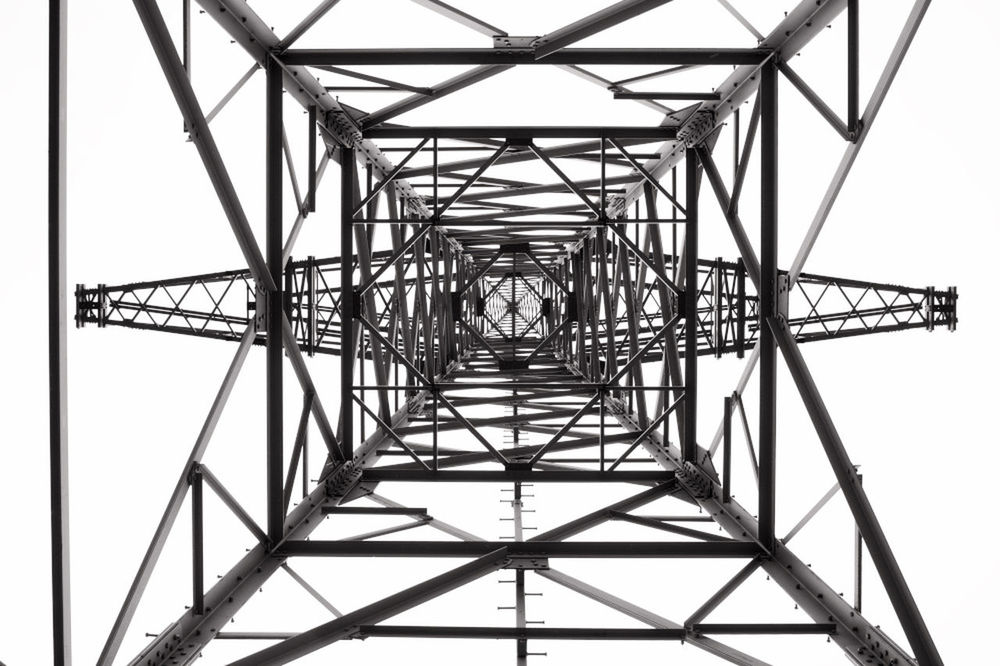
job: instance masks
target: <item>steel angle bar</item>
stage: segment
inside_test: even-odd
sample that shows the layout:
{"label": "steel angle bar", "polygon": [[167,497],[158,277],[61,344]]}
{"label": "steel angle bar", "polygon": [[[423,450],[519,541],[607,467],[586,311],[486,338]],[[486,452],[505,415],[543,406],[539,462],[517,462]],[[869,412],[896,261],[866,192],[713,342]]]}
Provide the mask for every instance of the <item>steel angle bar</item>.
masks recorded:
{"label": "steel angle bar", "polygon": [[508,561],[507,547],[499,547],[479,557],[471,562],[429,579],[407,589],[305,632],[296,635],[280,643],[233,662],[230,666],[274,666],[287,663],[356,633],[358,626],[377,623],[382,621],[480,578],[503,567]]}
{"label": "steel angle bar", "polygon": [[627,449],[608,467],[608,471],[612,471],[622,464],[635,449],[648,438],[650,434],[656,430],[677,408],[680,405],[686,394],[682,393],[674,402],[665,409],[643,429],[639,436],[634,438]]}
{"label": "steel angle bar", "polygon": [[423,226],[407,240],[386,260],[382,264],[373,274],[358,287],[355,293],[362,295],[369,291],[372,287],[376,285],[379,278],[403,256],[433,228],[429,226]]}
{"label": "steel angle bar", "polygon": [[[286,563],[282,563],[281,568],[307,592],[336,617],[342,617],[343,613],[339,610],[301,576]],[[222,637],[217,634],[217,638]]]}
{"label": "steel angle bar", "polygon": [[839,116],[786,62],[778,61],[778,68],[786,78],[845,141],[852,141],[852,136],[847,125]]}
{"label": "steel angle bar", "polygon": [[709,541],[732,542],[731,538],[694,529],[674,525],[654,519],[638,516],[634,516],[624,512],[612,511],[610,518],[612,520],[624,521],[658,530],[693,538]]}
{"label": "steel angle bar", "polygon": [[735,559],[757,557],[760,553],[759,545],[749,541],[711,542],[644,541],[539,541],[535,539],[518,542],[488,541],[481,542],[425,541],[327,541],[314,539],[307,541],[287,541],[276,551],[279,555],[291,557],[380,557],[425,558],[480,557],[505,547],[510,557],[595,558],[607,559],[706,558]]}
{"label": "steel angle bar", "polygon": [[550,168],[566,185],[573,193],[577,195],[598,218],[601,218],[603,214],[603,201],[601,206],[595,205],[587,195],[559,168],[547,154],[532,143],[528,146],[531,151],[534,154]]}
{"label": "steel angle bar", "polygon": [[474,173],[458,187],[456,191],[434,212],[437,217],[443,216],[448,209],[473,185],[477,182],[484,172],[496,163],[510,147],[510,141],[504,141],[502,145],[480,165]]}
{"label": "steel angle bar", "polygon": [[529,466],[536,464],[542,458],[545,453],[574,427],[579,420],[589,412],[600,398],[600,391],[593,396],[555,433],[551,439],[539,448],[528,462]]}
{"label": "steel angle bar", "polygon": [[481,268],[477,267],[477,272],[467,280],[465,286],[459,289],[458,293],[464,295],[468,290],[473,288],[486,274],[499,259],[503,256],[502,252],[498,251]]}
{"label": "steel angle bar", "polygon": [[352,398],[377,424],[382,430],[386,434],[394,441],[418,464],[425,469],[429,471],[430,467],[415,453],[411,447],[396,434],[392,427],[387,424],[360,398],[356,394],[352,394]]}
{"label": "steel angle bar", "polygon": [[668,3],[671,0],[622,0],[612,5],[532,41],[535,58],[543,58],[576,42],[640,15],[652,9]]}
{"label": "steel angle bar", "polygon": [[672,332],[673,328],[680,320],[680,315],[674,315],[655,335],[648,340],[641,350],[640,350],[623,366],[618,371],[615,375],[608,380],[609,385],[617,383],[630,371],[638,364],[640,364],[649,352],[663,337]]}
{"label": "steel angle bar", "polygon": [[711,154],[704,145],[699,145],[697,149],[702,166],[722,210],[744,263],[747,273],[759,294],[761,286],[760,262],[738,215],[733,209],[732,200],[727,192]]}
{"label": "steel angle bar", "polygon": [[521,640],[533,639],[548,640],[684,640],[688,633],[683,629],[649,629],[589,627],[585,628],[513,627],[451,626],[377,625],[363,625],[358,628],[360,638],[381,637],[416,638],[516,639]]}
{"label": "steel angle bar", "polygon": [[616,139],[609,137],[608,142],[612,144],[632,167],[651,185],[661,192],[679,212],[686,213],[685,209],[670,192],[639,163]]}
{"label": "steel angle bar", "polygon": [[611,230],[628,249],[665,285],[678,296],[683,295],[683,290],[676,284],[662,271],[655,264],[627,235],[617,228],[616,224],[610,224],[606,227]]}
{"label": "steel angle bar", "polygon": [[495,459],[506,466],[510,461],[493,446],[478,430],[475,425],[469,422],[454,406],[454,405],[438,391],[437,398],[445,408],[453,414],[457,422],[472,434],[481,443],[488,449]]}
{"label": "steel angle bar", "polygon": [[757,131],[759,127],[761,103],[759,94],[755,99],[749,123],[744,140],[743,147],[735,175],[732,193],[730,199],[727,213],[736,213],[748,170]]}
{"label": "steel angle bar", "polygon": [[[287,513],[294,487],[294,481],[301,457],[304,463],[307,456],[305,449],[307,440],[309,417],[314,394],[308,393],[304,397],[303,405],[296,431],[296,435],[284,485],[283,500],[284,512]],[[304,467],[303,472],[303,495],[308,495],[307,488],[308,481]]]}
{"label": "steel angle bar", "polygon": [[458,324],[469,331],[498,362],[502,362],[504,359],[493,347],[490,343],[479,331],[476,327],[470,325],[464,320],[459,320]]}
{"label": "steel angle bar", "polygon": [[[443,139],[504,139],[524,141],[535,139],[595,139],[611,137],[643,143],[648,143],[658,140],[671,140],[676,138],[677,130],[675,126],[522,126],[481,126],[477,125],[457,126],[394,126],[365,127],[363,134],[367,138],[396,139],[415,139],[427,137]],[[457,170],[452,165],[442,164],[439,169],[443,174]],[[550,149],[546,148],[547,157],[555,157]],[[478,166],[482,160],[471,160],[473,166]],[[524,161],[521,153],[518,159],[503,161]],[[579,154],[577,149],[569,154]],[[413,175],[407,171],[406,176]]]}
{"label": "steel angle bar", "polygon": [[772,331],[807,410],[861,533],[905,634],[920,664],[936,666],[943,663],[886,538],[858,478],[856,468],[851,461],[798,347],[785,325],[778,319],[771,317],[766,321]]}
{"label": "steel angle bar", "polygon": [[331,10],[341,0],[321,0],[318,5],[291,30],[286,35],[279,43],[278,49],[281,50],[287,49],[311,28]]}
{"label": "steel angle bar", "polygon": [[771,54],[765,43],[762,48],[565,48],[538,59],[532,50],[492,48],[383,48],[361,49],[289,49],[281,55],[282,61],[289,66],[349,65],[408,65],[412,66],[431,65],[599,65],[757,65]]}
{"label": "steel angle bar", "polygon": [[297,378],[304,393],[312,395],[311,404],[311,410],[324,441],[330,454],[335,461],[343,459],[340,446],[328,417],[320,399],[303,357],[294,333],[286,317],[282,313],[282,334],[284,341],[284,348]]}
{"label": "steel angle bar", "polygon": [[746,17],[745,17],[727,0],[718,0],[719,3],[739,22],[753,34],[759,42],[765,39],[764,35],[759,32]]}
{"label": "steel angle bar", "polygon": [[513,65],[493,64],[479,66],[431,87],[430,94],[417,93],[385,108],[370,113],[363,117],[362,122],[363,127],[366,131],[404,113],[420,107],[479,82],[483,81],[509,69]]}
{"label": "steel angle bar", "polygon": [[419,144],[408,153],[395,167],[392,171],[376,184],[372,190],[361,202],[354,210],[354,215],[356,216],[365,210],[368,204],[378,196],[386,186],[393,182],[409,161],[419,153],[422,149],[431,139],[426,137],[421,140]]}
{"label": "steel angle bar", "polygon": [[812,508],[795,525],[782,540],[782,543],[787,544],[837,493],[840,489],[839,483],[835,483]]}
{"label": "steel angle bar", "polygon": [[52,658],[54,666],[69,666],[72,662],[72,644],[70,574],[68,376],[66,303],[67,285],[67,98],[68,0],[50,0],[48,6],[47,195],[47,305],[48,387],[49,525],[50,545]]}
{"label": "steel angle bar", "polygon": [[714,594],[685,620],[684,625],[688,627],[700,622],[715,610],[720,605],[762,565],[762,559],[756,558],[743,567]]}
{"label": "steel angle bar", "polygon": [[114,661],[144,591],[179,512],[189,486],[188,477],[191,467],[200,461],[207,447],[255,338],[255,328],[252,321],[243,336],[181,474],[178,480],[133,581],[98,660],[99,666],[108,666]]}
{"label": "steel angle bar", "polygon": [[206,115],[205,118],[206,123],[210,123],[242,88],[252,77],[254,73],[260,69],[259,65],[254,63],[248,70]]}
{"label": "steel angle bar", "polygon": [[609,520],[611,511],[627,512],[643,506],[663,497],[674,494],[678,490],[677,485],[670,480],[654,487],[577,518],[557,527],[536,535],[532,540],[551,542],[565,540],[581,533]]}
{"label": "steel angle bar", "polygon": [[498,28],[440,0],[412,0],[420,5],[482,34],[489,37],[507,36],[508,33]]}
{"label": "steel angle bar", "polygon": [[572,324],[572,320],[565,320],[554,327],[552,331],[544,338],[537,345],[524,360],[529,363],[547,346],[551,344],[556,337],[568,326]]}
{"label": "steel angle bar", "polygon": [[205,482],[226,506],[254,536],[259,543],[267,543],[268,537],[263,530],[214,474],[203,464],[197,463],[193,466],[203,478]]}
{"label": "steel angle bar", "polygon": [[559,277],[553,273],[551,269],[547,268],[538,258],[533,252],[529,251],[522,254],[528,257],[531,262],[535,264],[542,273],[556,286],[565,294],[569,295],[571,292]]}
{"label": "steel angle bar", "polygon": [[[578,579],[555,569],[551,568],[547,570],[537,570],[536,575],[540,576],[652,627],[668,629],[682,629],[681,625]],[[732,663],[744,666],[769,666],[769,664],[732,648],[707,637],[688,634],[687,641],[696,647]]]}
{"label": "steel angle bar", "polygon": [[268,271],[264,258],[256,241],[243,208],[193,89],[177,53],[168,29],[155,0],[132,0],[190,133],[246,261],[255,280],[269,291],[275,291],[277,286]]}
{"label": "steel angle bar", "polygon": [[[285,267],[291,259],[293,249],[305,220],[308,214],[303,210],[298,213],[288,233],[282,253],[282,260]],[[328,165],[331,158],[329,151],[324,151],[320,163],[316,169],[313,178],[314,186],[318,188],[325,174]]]}
{"label": "steel angle bar", "polygon": [[[621,90],[629,93],[628,89],[622,87],[622,84],[618,84],[578,65],[561,65],[560,68],[585,80],[600,86],[606,90]],[[645,106],[665,115],[673,112],[673,110],[653,100],[643,99],[637,99],[636,101]]]}
{"label": "steel angle bar", "polygon": [[418,379],[426,386],[432,385],[432,382],[425,377],[417,368],[413,363],[382,335],[381,331],[366,318],[360,314],[355,318],[361,322],[371,335],[383,345],[387,351],[412,373],[414,377]]}

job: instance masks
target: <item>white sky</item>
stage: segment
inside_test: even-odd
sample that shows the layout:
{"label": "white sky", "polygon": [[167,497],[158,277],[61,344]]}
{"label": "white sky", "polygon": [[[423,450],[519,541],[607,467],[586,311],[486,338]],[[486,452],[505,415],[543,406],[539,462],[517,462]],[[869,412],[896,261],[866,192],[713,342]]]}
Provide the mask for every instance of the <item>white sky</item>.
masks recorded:
{"label": "white sky", "polygon": [[[982,0],[957,0],[933,4],[806,270],[907,285],[959,286],[959,332],[912,332],[811,345],[804,353],[853,459],[946,663],[979,663],[988,650],[998,584],[990,521],[998,439],[994,432],[997,310],[993,271],[998,237],[995,200],[998,133],[990,115],[998,100],[986,66],[995,56],[996,4]],[[183,140],[180,116],[131,6],[124,3],[71,3],[69,283],[123,282],[238,267],[242,262],[192,145]],[[93,663],[235,346],[208,341],[93,327],[69,333],[74,652],[78,663]],[[8,56],[0,196],[6,221],[0,299],[6,306],[0,409],[0,512],[6,545],[0,556],[0,663],[18,666],[49,661],[45,277],[45,6],[39,3],[7,3],[0,31]],[[401,123],[656,123],[657,115],[562,73],[523,68],[522,93],[501,101],[487,93],[505,89],[504,76],[404,116]],[[782,85],[781,265],[788,266],[842,150],[829,129],[785,81]],[[779,532],[790,527],[832,481],[788,375],[781,375],[779,425]],[[334,46],[434,44],[445,34],[482,46],[482,40],[403,0],[384,0],[383,26],[346,33],[339,28],[371,16],[373,3],[343,0],[312,36],[335,35]],[[258,75],[213,125],[253,224],[262,219],[262,81]],[[254,471],[262,459],[263,354],[254,350],[206,461],[217,471],[243,454]],[[607,587],[677,620],[725,580],[718,572],[697,593],[677,583],[694,571],[670,562],[629,564],[629,574]],[[796,539],[805,560],[830,563],[822,574],[839,589],[849,590],[850,528],[841,505]],[[214,46],[211,59],[195,60],[195,82],[208,108],[250,64],[242,52],[220,38],[204,16],[196,18],[196,38]],[[612,46],[627,36],[643,46],[700,44],[698,32],[683,35],[681,18],[703,10],[692,0],[677,0],[622,33],[609,33],[588,45]],[[467,3],[459,5],[515,34],[539,34],[565,23],[563,3]],[[863,96],[868,94],[910,3],[899,1],[863,10]],[[559,644],[533,663],[558,664],[610,656],[679,655],[688,663],[714,663],[687,646]],[[442,612],[460,602],[472,621],[510,625],[510,618],[492,610],[513,598],[493,577],[437,603]],[[333,168],[320,192],[320,212],[300,240],[304,253],[327,256],[336,237],[337,175]],[[140,610],[123,658],[179,614],[170,581],[187,582],[184,575],[155,581],[150,594],[168,603]],[[444,568],[428,562],[365,589],[327,582],[331,601],[348,609]],[[566,627],[560,613],[573,609],[581,626],[622,621],[609,612],[575,609],[576,599],[551,586],[529,617]],[[830,69],[806,48],[795,68],[832,101],[843,80],[831,39],[816,41],[838,68]],[[703,401],[714,400],[730,389],[743,365],[734,359],[701,361]],[[904,642],[867,568],[867,616]],[[795,2],[738,2],[763,32]],[[329,655],[395,655],[409,648],[396,641],[339,644]],[[705,224],[704,256],[736,257],[718,216]],[[732,616],[732,621],[803,620],[774,588],[747,589],[782,600],[767,618]],[[427,644],[413,646],[416,661],[460,653],[475,643]],[[319,358],[313,367],[332,411],[337,372]],[[773,664],[802,664],[796,641],[783,651],[761,642]],[[484,642],[482,663],[509,663],[513,647]],[[736,44],[753,45],[718,6],[710,12]],[[274,22],[279,34],[313,3],[297,0]],[[246,543],[233,540],[207,571],[220,573]],[[165,553],[164,563],[186,573],[187,555],[181,546]],[[599,581],[601,574],[593,563],[575,563],[565,569]],[[558,490],[539,489],[536,509],[559,501]],[[701,417],[703,443],[713,432],[716,410]],[[499,521],[480,520],[487,539],[504,533]],[[824,650],[815,664],[843,664],[836,650]],[[266,19],[282,2],[251,3]],[[560,106],[577,95],[584,101],[570,116]],[[374,110],[392,97],[350,102]],[[263,505],[248,489],[241,497],[255,511]],[[501,516],[493,495],[475,500]],[[573,3],[581,15],[607,3]],[[286,422],[293,428],[298,400],[292,396]],[[239,469],[219,473],[239,489]],[[323,616],[301,609],[303,626]],[[224,663],[225,646],[204,663]],[[320,564],[301,566],[323,579]],[[288,107],[286,122],[299,121],[298,111]],[[253,629],[254,610],[239,618]],[[449,78],[436,72],[421,84]]]}

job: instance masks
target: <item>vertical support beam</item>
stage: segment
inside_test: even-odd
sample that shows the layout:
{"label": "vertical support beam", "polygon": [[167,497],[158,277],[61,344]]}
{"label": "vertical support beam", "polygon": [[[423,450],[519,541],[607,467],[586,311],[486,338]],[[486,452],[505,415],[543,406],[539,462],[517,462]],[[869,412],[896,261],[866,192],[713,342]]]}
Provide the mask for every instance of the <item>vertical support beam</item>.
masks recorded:
{"label": "vertical support beam", "polygon": [[354,207],[353,194],[355,184],[355,155],[353,147],[340,147],[341,184],[341,362],[341,399],[342,447],[345,460],[350,460],[353,456],[354,431],[353,426],[354,407],[352,397],[353,393],[354,359],[349,350],[353,350],[354,319],[353,304],[353,216]]}
{"label": "vertical support beam", "polygon": [[853,142],[858,137],[860,71],[859,40],[859,0],[848,0],[847,7],[847,83],[848,87],[847,94],[847,124],[848,134]]}
{"label": "vertical support beam", "polygon": [[283,71],[276,60],[269,59],[266,66],[266,146],[265,154],[266,168],[266,258],[268,271],[276,287],[268,292],[267,304],[266,373],[267,394],[266,419],[267,443],[267,533],[273,544],[279,542],[283,535],[284,512],[283,506],[283,356],[282,257],[283,243],[282,220],[282,81]]}
{"label": "vertical support beam", "polygon": [[[862,588],[863,546],[863,539],[860,528],[856,522],[855,526],[854,561],[854,609],[859,615],[862,611]],[[857,475],[858,486],[862,486],[862,476],[859,472]]]}
{"label": "vertical support beam", "polygon": [[742,359],[745,354],[746,305],[746,292],[745,288],[746,272],[742,258],[738,258],[736,269],[737,295],[737,302],[736,349],[737,357]]}
{"label": "vertical support beam", "polygon": [[724,400],[723,433],[723,477],[722,484],[723,502],[728,503],[731,499],[731,472],[732,426],[733,396],[726,396]]}
{"label": "vertical support beam", "polygon": [[777,316],[777,189],[778,111],[777,64],[772,60],[765,64],[761,71],[761,214],[761,249],[760,336],[761,352],[760,359],[759,512],[759,539],[766,549],[772,549],[775,541],[775,498],[776,398],[777,353],[775,339],[766,322],[767,318]]}
{"label": "vertical support beam", "polygon": [[314,103],[308,106],[308,164],[307,176],[308,178],[307,188],[307,198],[306,205],[308,212],[315,212],[316,208],[316,192],[317,182],[316,163],[317,141],[317,108]]}
{"label": "vertical support beam", "polygon": [[205,611],[204,602],[204,544],[203,477],[200,466],[196,465],[191,469],[192,529],[192,612],[196,615],[203,615]]}
{"label": "vertical support beam", "polygon": [[685,322],[685,379],[683,457],[686,461],[696,461],[697,377],[697,334],[698,328],[697,305],[698,279],[698,174],[699,162],[697,152],[693,147],[686,151],[686,172],[685,176],[686,188],[686,217],[684,246],[685,260],[684,308]]}
{"label": "vertical support beam", "polygon": [[53,662],[54,666],[68,666],[71,662],[68,473],[67,379],[66,278],[66,98],[67,0],[49,0],[48,155],[48,286],[49,400],[49,437]]}
{"label": "vertical support beam", "polygon": [[182,66],[190,79],[192,62],[191,55],[191,0],[182,0]]}

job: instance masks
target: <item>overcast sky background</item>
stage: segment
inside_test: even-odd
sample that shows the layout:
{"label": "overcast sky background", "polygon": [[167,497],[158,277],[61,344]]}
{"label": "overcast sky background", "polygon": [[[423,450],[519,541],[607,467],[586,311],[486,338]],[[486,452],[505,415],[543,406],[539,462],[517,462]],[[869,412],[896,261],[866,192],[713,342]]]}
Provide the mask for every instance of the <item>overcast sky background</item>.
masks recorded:
{"label": "overcast sky background", "polygon": [[[996,503],[996,352],[997,156],[1000,140],[992,115],[998,101],[989,67],[995,59],[1000,7],[986,0],[933,3],[806,271],[911,285],[959,286],[959,332],[909,332],[813,345],[804,352],[853,460],[862,465],[867,489],[946,664],[982,663],[991,650],[998,579],[992,522]],[[242,261],[192,145],[184,141],[179,114],[130,3],[71,3],[70,46],[69,283],[115,283],[238,267]],[[215,342],[131,331],[86,329],[69,333],[74,649],[78,663],[93,663],[235,347]],[[18,666],[49,662],[45,273],[45,3],[6,3],[0,33],[8,54],[0,189],[5,230],[0,299],[4,305],[0,395],[0,516],[5,546],[0,552],[0,663]],[[608,124],[657,121],[574,78],[531,71],[522,82],[533,103],[509,99],[492,112],[474,98],[456,96],[401,119],[405,122],[455,124],[517,122],[583,124],[615,112]],[[784,81],[781,90],[781,265],[788,266],[843,148],[822,121]],[[833,480],[813,468],[822,454],[787,375],[781,374],[779,526],[790,527]],[[219,140],[255,225],[262,218],[262,77],[258,76],[218,121]],[[263,354],[255,349],[212,446],[219,467],[245,454],[248,471],[262,460],[261,419]],[[864,84],[869,91],[911,3],[895,0],[863,17]],[[405,34],[417,42],[476,34],[454,28],[404,0],[385,0],[383,42]],[[302,235],[303,254],[335,254],[338,175],[333,168],[321,191],[319,221]],[[215,70],[194,62],[207,107],[250,65],[242,51],[222,41]],[[849,565],[850,538],[843,508],[835,508],[798,546],[822,559],[826,549]],[[563,3],[517,3],[508,9],[510,34],[538,34],[568,21]],[[641,657],[653,649],[672,655],[680,646],[590,647],[559,643],[543,663],[561,664],[593,654]],[[634,566],[631,594],[648,594],[651,608],[676,591],[677,572]],[[137,616],[132,647],[144,644],[143,631],[157,632],[178,614],[167,577],[155,593],[165,603]],[[736,359],[702,361],[705,400],[722,399],[743,367]],[[494,578],[468,590],[467,608],[486,607],[483,623],[509,624],[491,609],[504,601]],[[656,20],[693,3],[677,0],[630,28],[676,40],[678,28]],[[870,618],[903,639],[879,595],[869,566]],[[536,616],[553,626],[575,599],[546,588],[546,605]],[[329,17],[350,26],[378,3],[346,0]],[[736,257],[718,218],[716,231],[706,231],[706,256]],[[555,105],[570,94],[591,95],[579,116],[565,117]],[[762,1],[735,3],[767,17],[795,3]],[[339,46],[361,46],[372,33],[337,34],[334,22],[326,26]],[[417,660],[461,652],[468,644],[457,642],[437,652],[418,644]],[[317,358],[316,372],[332,397],[337,374]],[[820,81],[825,70],[805,50],[801,71]],[[234,540],[210,574],[222,570],[246,544]],[[329,653],[353,656],[380,643],[340,645]],[[828,577],[849,590],[849,568],[831,566]],[[183,547],[165,553],[165,563],[188,566]],[[306,13],[313,0],[286,3],[292,17]],[[715,416],[700,419],[702,443],[713,433]],[[793,646],[773,663],[803,664]],[[828,650],[815,664],[843,664],[843,657]],[[713,663],[687,647],[683,663]],[[405,576],[380,582],[386,592],[406,584]],[[297,395],[289,401],[289,424],[297,414]],[[297,123],[299,111],[287,106],[287,123]],[[498,650],[497,663],[509,663],[510,649]],[[271,3],[250,3],[266,17]],[[647,588],[649,579],[667,581],[665,588]],[[586,1],[580,15],[603,4]],[[705,597],[717,584],[699,587]]]}

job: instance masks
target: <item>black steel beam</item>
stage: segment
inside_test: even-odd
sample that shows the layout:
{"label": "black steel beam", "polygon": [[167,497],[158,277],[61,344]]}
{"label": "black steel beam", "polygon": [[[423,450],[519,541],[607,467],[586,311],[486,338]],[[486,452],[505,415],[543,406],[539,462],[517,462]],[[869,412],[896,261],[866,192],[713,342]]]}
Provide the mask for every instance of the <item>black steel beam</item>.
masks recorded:
{"label": "black steel beam", "polygon": [[266,257],[269,274],[277,288],[267,292],[266,301],[266,430],[267,534],[272,543],[278,543],[283,537],[284,510],[283,495],[284,472],[283,467],[283,380],[284,348],[281,331],[283,324],[283,273],[282,186],[283,88],[282,83],[283,71],[277,61],[269,60],[266,69],[266,145],[265,149],[266,181],[265,203],[266,211]]}
{"label": "black steel beam", "polygon": [[673,480],[674,476],[672,472],[658,471],[626,471],[606,472],[587,470],[568,470],[564,471],[519,469],[493,470],[463,470],[429,471],[418,469],[388,469],[372,468],[364,471],[362,477],[363,481],[393,482],[579,482],[661,483]]}
{"label": "black steel beam", "polygon": [[352,263],[354,243],[353,221],[356,202],[352,199],[356,181],[355,174],[356,166],[354,149],[350,147],[342,147],[338,150],[341,172],[341,208],[340,231],[341,258],[340,305],[341,323],[340,336],[341,366],[340,370],[341,418],[339,431],[341,438],[341,446],[344,459],[349,460],[353,457],[354,435],[354,409],[352,400],[354,377],[354,347],[353,340],[354,332],[353,271]]}
{"label": "black steel beam", "polygon": [[777,387],[776,344],[772,333],[766,324],[766,318],[777,315],[778,285],[777,250],[778,206],[778,107],[777,66],[772,60],[762,68],[760,89],[761,105],[761,255],[759,343],[761,348],[760,359],[759,456],[759,504],[758,511],[760,526],[758,537],[765,548],[772,549],[775,542],[776,411]]}
{"label": "black steel beam", "polygon": [[430,137],[435,138],[470,139],[490,138],[523,140],[541,138],[596,138],[647,139],[651,142],[661,140],[671,140],[676,138],[677,132],[675,126],[471,126],[426,126],[422,127],[373,127],[363,130],[364,138],[381,139],[417,139]]}
{"label": "black steel beam", "polygon": [[71,660],[68,453],[66,278],[66,184],[67,18],[67,0],[50,0],[48,28],[49,63],[48,68],[48,212],[47,266],[48,368],[50,534],[53,661],[54,666],[69,666]]}
{"label": "black steel beam", "polygon": [[568,640],[683,640],[689,636],[685,629],[629,628],[620,628],[590,627],[586,628],[512,627],[462,626],[369,625],[363,625],[358,628],[357,638],[383,637],[400,638],[448,638],[471,639],[517,639]]}
{"label": "black steel beam", "polygon": [[284,64],[307,66],[330,65],[487,65],[495,64],[526,65],[546,64],[551,65],[630,65],[757,65],[772,52],[766,49],[719,48],[611,48],[601,49],[568,47],[537,60],[533,49],[453,48],[388,48],[384,49],[289,49],[279,56]]}
{"label": "black steel beam", "polygon": [[539,558],[549,557],[578,558],[751,558],[761,554],[758,544],[743,541],[721,542],[626,541],[618,542],[594,541],[533,541],[517,542],[467,541],[339,541],[312,540],[308,541],[288,541],[281,545],[275,553],[280,556],[297,557],[479,557],[501,548],[506,548],[510,557]]}

